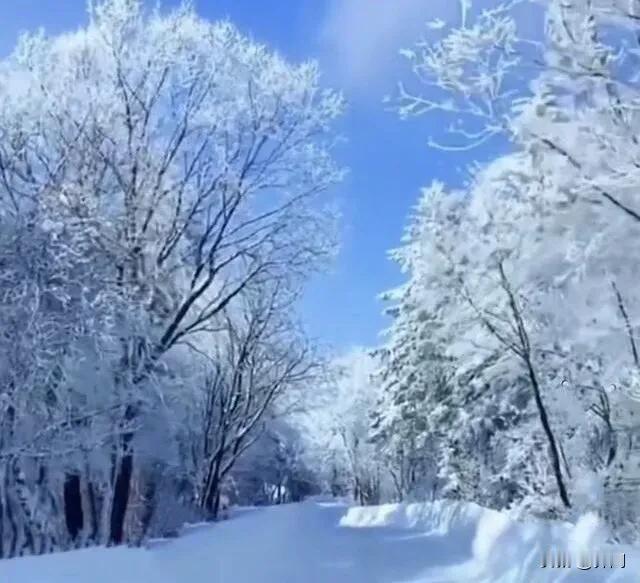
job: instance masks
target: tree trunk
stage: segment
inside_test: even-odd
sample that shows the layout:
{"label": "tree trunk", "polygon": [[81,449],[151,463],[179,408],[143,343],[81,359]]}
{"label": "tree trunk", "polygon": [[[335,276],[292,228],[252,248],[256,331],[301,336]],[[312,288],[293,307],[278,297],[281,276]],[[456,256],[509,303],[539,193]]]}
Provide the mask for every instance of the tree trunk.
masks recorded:
{"label": "tree trunk", "polygon": [[214,520],[217,520],[218,516],[219,516],[221,499],[221,494],[218,487],[216,494],[214,502],[212,511],[212,515]]}
{"label": "tree trunk", "polygon": [[12,501],[9,495],[9,483],[10,477],[8,467],[6,467],[4,472],[3,489],[3,494],[5,510],[7,521],[11,531],[11,536],[6,554],[6,558],[14,557],[16,554],[18,542],[18,526],[15,519],[12,505]]}
{"label": "tree trunk", "polygon": [[68,474],[65,479],[63,490],[65,520],[68,532],[72,541],[75,541],[82,530],[84,526],[84,517],[82,505],[81,483],[79,474]]}
{"label": "tree trunk", "polygon": [[205,490],[203,498],[203,502],[204,508],[208,513],[212,520],[216,520],[218,515],[219,509],[220,472],[222,464],[224,442],[218,453],[210,462],[208,472],[205,483]]}
{"label": "tree trunk", "polygon": [[5,559],[4,552],[4,501],[2,497],[0,497],[0,560]]}
{"label": "tree trunk", "polygon": [[89,535],[89,540],[97,543],[99,534],[99,516],[98,503],[93,482],[92,482],[87,474],[87,502],[88,506],[90,530]]}
{"label": "tree trunk", "polygon": [[13,481],[19,506],[22,512],[22,518],[21,523],[23,535],[23,542],[19,555],[24,556],[26,550],[28,549],[33,556],[36,552],[33,530],[36,526],[29,503],[32,494],[29,490],[25,477],[20,467],[18,459],[13,459]]}
{"label": "tree trunk", "polygon": [[571,508],[571,505],[562,475],[561,468],[560,457],[557,443],[549,422],[547,412],[541,397],[541,393],[539,384],[529,356],[527,354],[526,362],[529,376],[534,393],[535,400],[541,423],[549,444],[553,472],[558,488],[560,497],[565,507]]}
{"label": "tree trunk", "polygon": [[[504,291],[507,293],[512,314],[516,327],[520,345],[518,349],[511,348],[525,363],[532,388],[542,427],[548,442],[552,468],[562,502],[566,508],[572,508],[562,475],[560,455],[558,445],[550,425],[546,409],[542,400],[540,386],[532,363],[530,338],[515,295],[511,287],[502,262],[499,262],[499,270]],[[488,323],[489,330],[500,340],[504,343],[501,335],[496,333],[495,327]]]}
{"label": "tree trunk", "polygon": [[129,433],[123,437],[123,454],[116,469],[116,473],[111,510],[110,523],[109,544],[114,545],[122,544],[124,537],[124,526],[132,480],[133,468],[133,454],[130,450],[130,445],[133,435]]}

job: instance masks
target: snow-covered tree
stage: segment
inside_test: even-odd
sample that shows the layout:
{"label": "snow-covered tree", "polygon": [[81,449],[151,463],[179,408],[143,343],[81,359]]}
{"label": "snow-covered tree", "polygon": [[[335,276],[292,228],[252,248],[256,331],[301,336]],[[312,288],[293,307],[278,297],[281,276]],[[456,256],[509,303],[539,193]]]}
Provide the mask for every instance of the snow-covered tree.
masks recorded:
{"label": "snow-covered tree", "polygon": [[330,373],[321,386],[321,391],[305,404],[306,412],[297,416],[297,422],[301,428],[301,435],[306,436],[305,445],[307,464],[318,469],[326,492],[338,496],[349,497],[359,504],[375,504],[388,494],[391,477],[384,462],[378,455],[377,449],[371,439],[371,417],[380,394],[375,376],[379,366],[378,358],[369,350],[362,348],[354,348],[348,353],[334,359],[331,364]]}
{"label": "snow-covered tree", "polygon": [[291,301],[284,301],[278,285],[273,285],[269,291],[261,290],[253,297],[245,295],[242,310],[237,317],[227,314],[220,323],[222,339],[217,338],[218,345],[213,354],[204,364],[205,370],[196,400],[192,404],[194,417],[187,422],[185,427],[192,435],[186,441],[186,453],[195,480],[197,501],[210,515],[217,516],[221,485],[231,473],[239,457],[263,435],[265,421],[273,411],[274,403],[286,393],[299,392],[315,382],[322,371],[320,364],[290,321]]}
{"label": "snow-covered tree", "polygon": [[[510,140],[513,152],[473,171],[473,178],[460,195],[434,184],[423,197],[400,253],[395,256],[408,273],[408,283],[391,297],[395,316],[388,353],[401,355],[428,338],[435,349],[421,359],[396,359],[389,388],[393,387],[407,399],[423,382],[416,370],[431,371],[446,357],[452,370],[445,393],[436,397],[441,408],[425,406],[422,413],[431,432],[445,429],[445,476],[465,497],[480,498],[490,491],[491,476],[500,477],[497,487],[524,495],[537,510],[552,508],[554,495],[568,508],[573,492],[583,505],[579,486],[586,471],[594,471],[609,484],[617,460],[634,478],[618,442],[630,432],[627,411],[634,416],[628,397],[638,363],[636,340],[637,316],[634,280],[638,219],[634,201],[637,78],[633,71],[636,18],[622,2],[549,2],[536,7],[547,14],[545,38],[524,38],[519,32],[519,12],[526,3],[514,2],[478,12],[462,1],[462,22],[441,31],[441,39],[426,41],[406,52],[421,88],[412,92],[401,87],[400,113],[407,116],[436,112],[457,118],[449,130],[456,143],[431,143],[436,147],[471,148],[499,135]],[[491,455],[479,462],[477,452],[491,448]],[[417,305],[425,316],[413,317]],[[613,384],[623,391],[608,391]]]}
{"label": "snow-covered tree", "polygon": [[[205,22],[187,5],[171,12],[147,11],[140,0],[103,0],[89,3],[89,23],[76,32],[50,38],[40,34],[23,36],[11,56],[0,63],[0,218],[6,240],[0,271],[5,306],[8,351],[2,367],[2,458],[5,495],[22,498],[19,482],[35,492],[49,468],[64,468],[50,488],[58,510],[65,504],[73,506],[67,517],[68,534],[73,540],[118,543],[127,539],[138,512],[128,512],[130,502],[144,515],[148,509],[134,499],[153,497],[155,479],[177,453],[185,401],[200,397],[207,384],[193,385],[203,357],[221,356],[216,374],[226,385],[245,368],[236,356],[252,327],[265,327],[264,314],[246,306],[285,302],[297,294],[307,275],[331,257],[334,219],[321,195],[343,174],[332,160],[333,122],[344,106],[340,94],[320,88],[315,63],[292,64],[241,35],[230,22]],[[249,409],[244,422],[254,423],[265,402],[261,392],[299,358],[282,346],[283,338],[262,335],[241,358],[257,367],[246,372],[266,377],[244,379],[235,393]],[[4,533],[23,527],[5,513],[1,519]],[[20,524],[39,525],[24,503]],[[39,550],[26,531],[18,536],[33,552]],[[24,469],[27,457],[43,461]],[[8,554],[19,551],[12,541]]]}

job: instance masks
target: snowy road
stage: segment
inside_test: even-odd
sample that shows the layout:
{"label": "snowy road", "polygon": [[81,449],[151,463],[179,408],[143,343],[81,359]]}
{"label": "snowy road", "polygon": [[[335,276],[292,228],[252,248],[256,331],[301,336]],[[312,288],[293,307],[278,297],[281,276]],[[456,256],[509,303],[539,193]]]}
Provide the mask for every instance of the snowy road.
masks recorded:
{"label": "snowy road", "polygon": [[[211,540],[216,533],[220,538],[213,546],[222,556],[211,555],[209,546],[202,535],[190,535],[199,539],[198,545],[202,553],[196,563],[204,563],[208,553],[211,570],[203,574],[196,565],[185,566],[192,581],[208,581],[242,583],[268,582],[295,583],[394,583],[402,581],[413,581],[429,565],[459,561],[469,557],[470,550],[464,548],[452,549],[449,541],[442,537],[427,536],[423,532],[385,526],[366,528],[340,527],[340,520],[345,514],[347,508],[337,505],[308,504],[256,510],[222,525],[217,533],[209,532]],[[173,551],[164,555],[161,560],[170,570],[176,563],[175,557],[194,549],[189,536],[178,542]]]}
{"label": "snowy road", "polygon": [[0,583],[428,583],[446,583],[480,581],[491,583],[570,581],[637,581],[638,565],[629,556],[627,569],[609,573],[577,570],[542,570],[539,565],[540,530],[501,519],[499,514],[475,509],[455,516],[446,506],[416,505],[412,508],[393,506],[365,509],[352,509],[340,504],[306,502],[302,504],[243,510],[223,524],[190,527],[180,539],[153,544],[149,549],[91,549],[42,557],[0,561]]}

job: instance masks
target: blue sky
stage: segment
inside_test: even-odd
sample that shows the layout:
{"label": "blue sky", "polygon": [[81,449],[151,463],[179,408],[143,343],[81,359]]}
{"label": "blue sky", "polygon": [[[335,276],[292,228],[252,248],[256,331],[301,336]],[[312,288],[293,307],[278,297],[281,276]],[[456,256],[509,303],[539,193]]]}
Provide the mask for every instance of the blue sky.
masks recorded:
{"label": "blue sky", "polygon": [[[316,338],[340,351],[354,345],[374,345],[385,322],[377,295],[403,281],[400,272],[387,258],[387,250],[399,244],[407,217],[419,194],[420,188],[435,178],[457,185],[464,176],[463,168],[469,160],[463,155],[442,154],[426,147],[429,133],[437,128],[438,119],[421,119],[404,122],[382,105],[383,96],[393,93],[397,81],[408,73],[398,49],[409,46],[424,30],[424,21],[433,18],[456,19],[455,0],[280,0],[267,2],[260,0],[195,0],[198,13],[210,19],[228,17],[244,32],[276,49],[291,60],[319,59],[327,84],[343,89],[349,103],[349,109],[339,128],[348,140],[338,153],[341,162],[351,169],[346,181],[337,191],[344,213],[343,243],[339,258],[331,273],[323,275],[311,283],[303,305],[304,318],[309,332]],[[76,28],[86,21],[85,0],[22,0],[3,7],[3,24],[0,33],[0,52],[8,54],[21,31],[43,27],[49,35]],[[163,6],[177,5],[179,0],[164,0]]]}

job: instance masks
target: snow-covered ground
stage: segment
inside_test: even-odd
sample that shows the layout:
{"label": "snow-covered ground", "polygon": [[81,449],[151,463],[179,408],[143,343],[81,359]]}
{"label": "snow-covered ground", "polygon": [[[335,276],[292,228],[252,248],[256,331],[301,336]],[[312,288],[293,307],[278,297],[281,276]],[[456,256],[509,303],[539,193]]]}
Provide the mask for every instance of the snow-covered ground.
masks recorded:
{"label": "snow-covered ground", "polygon": [[427,583],[482,582],[491,583],[571,581],[637,582],[640,571],[640,549],[615,549],[626,551],[626,568],[613,570],[543,569],[540,564],[542,550],[551,545],[570,547],[576,552],[581,548],[602,548],[602,534],[594,520],[587,516],[577,526],[539,523],[520,524],[499,513],[468,504],[437,502],[432,504],[388,505],[366,508],[349,507],[340,503],[309,501],[301,504],[238,510],[230,520],[214,525],[190,526],[178,540],[153,542],[147,549],[97,548],[47,556],[0,561],[0,583],[15,583]]}

